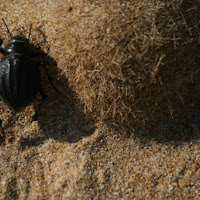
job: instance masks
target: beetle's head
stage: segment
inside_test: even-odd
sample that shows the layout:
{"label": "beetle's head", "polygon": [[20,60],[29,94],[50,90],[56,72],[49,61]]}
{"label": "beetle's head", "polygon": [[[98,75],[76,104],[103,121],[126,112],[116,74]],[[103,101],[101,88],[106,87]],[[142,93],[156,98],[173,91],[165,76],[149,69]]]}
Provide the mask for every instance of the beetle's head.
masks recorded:
{"label": "beetle's head", "polygon": [[[32,23],[31,25],[30,23],[29,35],[28,33],[28,38],[26,38],[23,36],[12,36],[6,23],[4,19],[2,19],[3,22],[5,26],[10,37],[10,42],[6,47],[4,51],[4,54],[7,55],[15,53],[16,55],[16,53],[30,56],[34,54],[35,52],[35,48],[34,48],[29,44],[29,40],[31,36]],[[0,44],[2,43],[0,39]]]}
{"label": "beetle's head", "polygon": [[23,42],[23,43],[28,42],[28,39],[23,36],[12,36],[10,42],[10,43]]}

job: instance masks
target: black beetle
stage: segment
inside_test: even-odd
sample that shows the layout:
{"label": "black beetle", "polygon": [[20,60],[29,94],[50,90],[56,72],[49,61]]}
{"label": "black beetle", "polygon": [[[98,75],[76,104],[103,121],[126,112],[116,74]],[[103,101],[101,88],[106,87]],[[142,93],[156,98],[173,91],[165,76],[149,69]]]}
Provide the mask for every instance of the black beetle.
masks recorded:
{"label": "black beetle", "polygon": [[[0,96],[5,103],[15,112],[17,112],[31,104],[39,91],[42,97],[42,101],[38,107],[38,108],[33,119],[34,121],[41,106],[44,102],[46,98],[46,95],[40,86],[40,69],[39,71],[40,64],[34,59],[40,55],[41,55],[42,51],[38,49],[33,45],[29,43],[29,41],[31,34],[32,24],[30,27],[28,38],[26,38],[23,36],[12,36],[4,20],[2,20],[6,27],[8,33],[10,37],[10,42],[5,49],[0,48],[0,50],[0,51],[4,56],[0,63]],[[45,65],[44,65],[46,73],[53,88],[57,91],[53,84],[51,79],[48,73]],[[0,47],[3,43],[2,39],[0,39]],[[0,127],[1,125],[1,119],[0,121]]]}

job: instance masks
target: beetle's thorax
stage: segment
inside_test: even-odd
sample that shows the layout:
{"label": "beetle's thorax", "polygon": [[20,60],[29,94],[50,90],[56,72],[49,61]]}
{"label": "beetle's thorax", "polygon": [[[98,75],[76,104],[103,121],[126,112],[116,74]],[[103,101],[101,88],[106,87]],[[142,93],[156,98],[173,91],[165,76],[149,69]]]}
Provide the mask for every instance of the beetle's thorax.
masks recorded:
{"label": "beetle's thorax", "polygon": [[12,37],[11,38],[10,43],[21,42],[29,42],[28,39],[23,36],[14,36]]}

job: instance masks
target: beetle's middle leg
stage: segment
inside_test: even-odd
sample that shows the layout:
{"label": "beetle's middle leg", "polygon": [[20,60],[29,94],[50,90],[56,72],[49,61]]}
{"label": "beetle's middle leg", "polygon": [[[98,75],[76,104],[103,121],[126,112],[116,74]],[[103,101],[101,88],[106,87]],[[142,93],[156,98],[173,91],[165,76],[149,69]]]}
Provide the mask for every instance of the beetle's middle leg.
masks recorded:
{"label": "beetle's middle leg", "polygon": [[34,117],[33,115],[32,121],[36,121],[38,118],[38,114],[40,110],[42,105],[43,105],[47,98],[47,96],[41,87],[40,87],[39,91],[41,95],[42,99],[42,101],[39,105],[36,111]]}

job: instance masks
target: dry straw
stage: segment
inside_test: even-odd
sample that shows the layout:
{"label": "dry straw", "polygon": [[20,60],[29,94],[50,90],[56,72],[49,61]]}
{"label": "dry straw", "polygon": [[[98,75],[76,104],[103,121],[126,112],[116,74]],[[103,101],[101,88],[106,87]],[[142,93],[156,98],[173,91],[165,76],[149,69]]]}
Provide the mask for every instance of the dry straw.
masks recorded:
{"label": "dry straw", "polygon": [[159,124],[177,115],[184,107],[186,101],[193,96],[196,87],[199,83],[200,57],[199,47],[200,25],[200,2],[197,0],[192,1],[186,0],[175,0],[169,1],[157,0],[74,0],[59,0],[54,2],[51,11],[51,18],[49,21],[48,34],[51,47],[51,54],[57,61],[59,66],[68,79],[71,86],[85,106],[85,111],[92,113],[95,118],[104,122],[115,126],[124,125],[130,125],[133,127],[143,127],[147,124]]}

